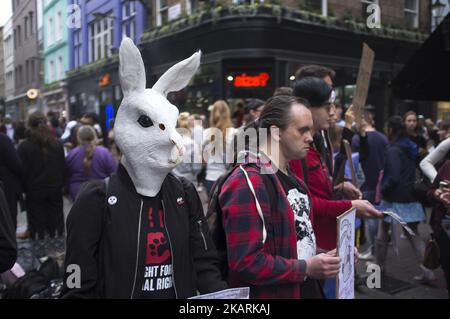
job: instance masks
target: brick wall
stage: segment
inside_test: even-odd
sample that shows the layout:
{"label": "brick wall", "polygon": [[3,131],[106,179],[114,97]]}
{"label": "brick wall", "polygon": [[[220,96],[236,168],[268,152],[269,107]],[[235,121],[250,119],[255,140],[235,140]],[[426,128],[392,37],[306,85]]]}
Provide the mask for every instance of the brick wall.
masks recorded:
{"label": "brick wall", "polygon": [[394,27],[399,28],[406,25],[406,22],[404,10],[404,1],[400,1],[380,0],[381,12],[381,20],[383,26],[390,26]]}
{"label": "brick wall", "polygon": [[[381,21],[384,26],[390,26],[398,28],[406,28],[406,20],[404,10],[404,0],[380,0],[379,3],[381,10]],[[361,0],[328,0],[328,5],[329,11],[333,12],[336,17],[341,18],[345,15],[351,14],[356,20],[366,21],[366,16],[362,16],[362,11]],[[419,30],[426,33],[429,29],[429,1],[425,0],[419,0]]]}
{"label": "brick wall", "polygon": [[431,25],[430,17],[431,13],[429,12],[431,11],[430,4],[431,1],[425,0],[420,0],[420,5],[419,12],[420,10],[419,17],[419,27],[420,31],[425,32],[430,32],[430,23]]}
{"label": "brick wall", "polygon": [[351,14],[354,18],[358,20],[362,20],[363,18],[361,14],[362,13],[362,9],[360,0],[328,0],[328,9],[329,15],[333,14],[336,18],[342,18],[347,15]]}

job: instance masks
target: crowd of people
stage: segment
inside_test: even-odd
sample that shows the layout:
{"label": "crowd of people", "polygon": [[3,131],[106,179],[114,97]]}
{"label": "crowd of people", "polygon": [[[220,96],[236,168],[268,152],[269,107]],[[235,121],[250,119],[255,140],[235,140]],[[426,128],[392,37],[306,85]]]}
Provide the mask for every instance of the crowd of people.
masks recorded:
{"label": "crowd of people", "polygon": [[[418,233],[419,224],[426,221],[426,209],[432,208],[430,223],[440,250],[440,262],[450,289],[450,238],[445,226],[450,219],[450,119],[436,124],[412,111],[387,119],[384,132],[377,131],[371,106],[359,115],[352,105],[345,110],[337,102],[333,85],[334,71],[326,67],[311,65],[299,69],[292,88],[279,88],[269,100],[249,99],[234,117],[227,102],[219,99],[211,106],[208,127],[203,115],[181,112],[175,122],[171,112],[166,118],[128,100],[128,96],[141,94],[142,78],[139,71],[127,76],[137,78],[122,82],[126,104],[120,108],[138,117],[130,120],[123,114],[117,117],[112,130],[103,135],[97,114],[88,113],[76,121],[66,122],[52,114],[32,113],[26,122],[14,125],[8,116],[0,125],[0,205],[2,211],[0,226],[0,273],[9,270],[17,260],[15,236],[18,208],[27,213],[28,230],[20,237],[38,240],[47,236],[67,236],[67,264],[79,264],[88,269],[80,290],[64,286],[62,297],[92,296],[146,298],[184,298],[231,287],[250,286],[250,298],[336,298],[336,276],[339,272],[340,258],[336,254],[336,218],[353,207],[360,223],[361,239],[369,243],[367,251],[359,253],[360,259],[375,262],[387,273],[386,260],[390,239],[394,235],[392,218],[381,213],[389,209],[400,216],[416,235],[404,233],[412,247],[421,273],[413,279],[429,284],[437,279],[425,261],[426,242]],[[250,129],[267,129],[267,139],[258,141],[256,148],[236,149],[236,138]],[[164,152],[173,146],[185,160],[173,166],[149,160],[139,152]],[[65,226],[63,209],[63,195],[74,203]],[[207,222],[198,193],[206,190],[209,203]],[[180,84],[158,83],[151,89],[166,93]],[[345,143],[351,146],[354,168],[349,168]],[[229,150],[235,151],[234,163],[225,161]],[[218,229],[207,228],[214,216]],[[356,183],[348,172],[353,170],[359,175]],[[172,125],[180,130],[179,138],[172,131]],[[153,130],[149,139],[143,137],[149,129]],[[217,234],[220,230],[222,243],[217,244]],[[275,143],[279,148],[277,154],[273,152]],[[104,217],[105,204],[109,213]],[[218,140],[216,130],[222,133]]]}

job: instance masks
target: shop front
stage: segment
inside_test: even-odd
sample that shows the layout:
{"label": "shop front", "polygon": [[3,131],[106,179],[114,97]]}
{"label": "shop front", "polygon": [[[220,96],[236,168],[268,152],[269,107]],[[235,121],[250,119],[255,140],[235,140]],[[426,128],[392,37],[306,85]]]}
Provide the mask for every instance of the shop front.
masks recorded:
{"label": "shop front", "polygon": [[330,67],[336,71],[334,82],[340,102],[347,107],[351,102],[359,66],[363,41],[377,53],[367,102],[375,107],[377,121],[381,126],[387,116],[398,113],[404,108],[417,106],[415,101],[410,104],[394,99],[388,86],[393,77],[419,46],[419,42],[377,37],[369,34],[356,34],[348,30],[339,29],[331,31],[324,26],[291,20],[283,20],[279,23],[274,19],[256,16],[246,20],[230,18],[217,23],[205,22],[194,27],[189,27],[159,38],[143,41],[140,46],[146,67],[148,84],[150,87],[172,65],[188,57],[198,50],[202,50],[202,63],[200,69],[187,88],[169,96],[169,100],[183,111],[195,113],[207,114],[208,108],[215,100],[226,99],[234,109],[237,101],[247,98],[269,98],[277,87],[291,86],[294,74],[299,67],[309,64],[318,64]]}

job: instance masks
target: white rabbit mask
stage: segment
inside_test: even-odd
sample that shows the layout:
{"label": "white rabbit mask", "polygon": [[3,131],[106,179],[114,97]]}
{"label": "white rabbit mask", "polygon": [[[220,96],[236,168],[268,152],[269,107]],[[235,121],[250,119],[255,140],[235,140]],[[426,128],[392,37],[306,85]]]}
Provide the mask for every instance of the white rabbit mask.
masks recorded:
{"label": "white rabbit mask", "polygon": [[184,150],[181,137],[175,129],[179,112],[177,108],[166,99],[167,93],[181,90],[186,86],[199,67],[201,54],[200,50],[189,58],[171,67],[157,82],[152,89],[146,89],[146,78],[144,64],[140,52],[131,39],[124,37],[120,46],[119,59],[119,77],[124,96],[116,117],[114,129],[116,142],[123,155],[121,162],[125,167],[133,182],[138,193],[145,196],[154,197],[160,190],[163,182],[167,175],[182,159]]}

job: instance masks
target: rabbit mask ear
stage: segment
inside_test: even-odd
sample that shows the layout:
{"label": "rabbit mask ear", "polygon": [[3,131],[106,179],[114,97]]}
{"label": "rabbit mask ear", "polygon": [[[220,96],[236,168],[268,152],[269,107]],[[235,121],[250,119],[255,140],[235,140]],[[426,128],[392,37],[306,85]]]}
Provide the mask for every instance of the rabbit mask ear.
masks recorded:
{"label": "rabbit mask ear", "polygon": [[170,92],[175,92],[180,90],[187,86],[190,80],[196,72],[200,64],[201,52],[202,51],[198,51],[188,58],[176,64],[166,71],[155,84],[152,89],[156,91],[165,96]]}
{"label": "rabbit mask ear", "polygon": [[130,38],[124,36],[120,46],[119,55],[119,76],[122,90],[125,96],[129,95],[133,91],[140,92],[144,91],[146,86],[146,77],[144,64],[139,50],[134,44]]}

